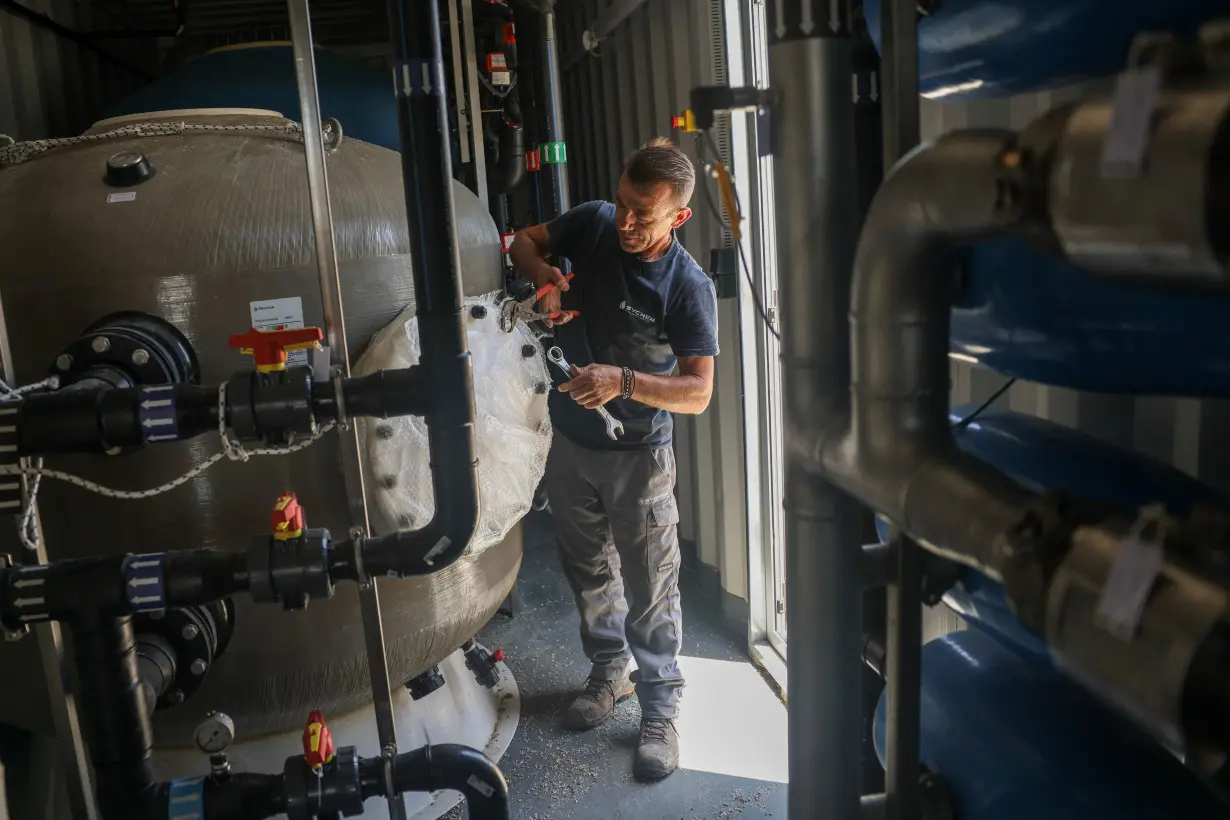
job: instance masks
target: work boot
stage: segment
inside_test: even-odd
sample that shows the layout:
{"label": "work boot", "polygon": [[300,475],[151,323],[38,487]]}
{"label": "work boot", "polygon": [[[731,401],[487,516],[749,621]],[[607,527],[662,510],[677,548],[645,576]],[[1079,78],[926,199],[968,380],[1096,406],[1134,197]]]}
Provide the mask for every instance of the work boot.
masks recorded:
{"label": "work boot", "polygon": [[642,720],[634,768],[634,776],[640,781],[655,781],[667,778],[679,765],[679,734],[672,719],[648,717]]}
{"label": "work boot", "polygon": [[587,679],[585,686],[569,707],[564,716],[564,726],[574,730],[583,730],[595,728],[607,720],[613,712],[616,705],[631,696],[635,690],[629,677],[625,676],[615,680],[604,680],[591,677]]}

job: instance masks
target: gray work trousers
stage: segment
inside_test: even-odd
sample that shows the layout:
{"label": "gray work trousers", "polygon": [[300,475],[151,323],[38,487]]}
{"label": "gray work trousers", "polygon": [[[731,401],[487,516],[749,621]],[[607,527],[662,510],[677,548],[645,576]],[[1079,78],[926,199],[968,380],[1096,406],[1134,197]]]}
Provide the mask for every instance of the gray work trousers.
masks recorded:
{"label": "gray work trousers", "polygon": [[680,554],[677,530],[679,516],[674,491],[676,476],[674,453],[670,446],[650,450],[600,451],[583,448],[556,432],[546,468],[545,483],[555,525],[560,559],[581,615],[581,644],[592,665],[591,677],[614,681],[627,673],[630,657],[637,662],[636,691],[644,717],[676,718],[683,679],[676,660],[681,646],[682,622],[679,591]]}

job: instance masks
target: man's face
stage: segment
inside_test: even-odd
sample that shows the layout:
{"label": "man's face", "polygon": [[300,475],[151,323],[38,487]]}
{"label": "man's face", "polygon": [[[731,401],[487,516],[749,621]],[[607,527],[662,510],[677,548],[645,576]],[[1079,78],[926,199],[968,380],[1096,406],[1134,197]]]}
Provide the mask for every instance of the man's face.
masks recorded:
{"label": "man's face", "polygon": [[621,247],[625,252],[636,254],[644,253],[658,244],[674,229],[682,225],[691,216],[691,210],[678,204],[670,184],[660,183],[649,189],[639,189],[631,185],[625,173],[621,177],[615,202],[616,206],[615,220]]}

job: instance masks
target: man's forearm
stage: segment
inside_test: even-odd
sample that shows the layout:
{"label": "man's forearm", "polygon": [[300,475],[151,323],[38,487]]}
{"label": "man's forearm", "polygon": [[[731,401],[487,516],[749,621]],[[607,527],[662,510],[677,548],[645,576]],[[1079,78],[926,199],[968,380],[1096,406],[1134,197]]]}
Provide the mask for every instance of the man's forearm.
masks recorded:
{"label": "man's forearm", "polygon": [[530,281],[538,288],[550,283],[551,267],[546,260],[543,252],[532,239],[523,232],[517,235],[512,244],[509,251],[509,256],[513,266],[521,276]]}
{"label": "man's forearm", "polygon": [[671,375],[667,376],[651,375],[638,372],[634,374],[635,382],[632,399],[643,404],[675,413],[686,414],[700,414],[707,408],[711,397],[711,384],[700,375]]}

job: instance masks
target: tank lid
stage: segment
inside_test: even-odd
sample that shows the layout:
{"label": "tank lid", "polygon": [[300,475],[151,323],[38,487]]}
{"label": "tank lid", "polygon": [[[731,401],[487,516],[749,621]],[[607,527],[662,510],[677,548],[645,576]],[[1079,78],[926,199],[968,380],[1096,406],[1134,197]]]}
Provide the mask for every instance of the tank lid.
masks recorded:
{"label": "tank lid", "polygon": [[101,120],[93,124],[89,130],[115,127],[137,122],[177,119],[188,117],[210,117],[229,116],[266,117],[286,119],[280,112],[263,109],[237,108],[195,108],[193,109],[176,109],[130,114]]}

